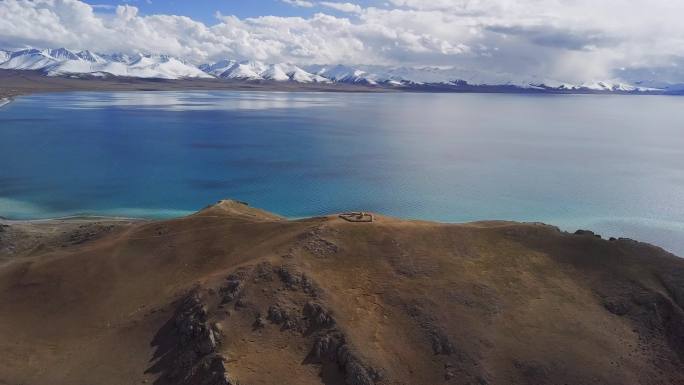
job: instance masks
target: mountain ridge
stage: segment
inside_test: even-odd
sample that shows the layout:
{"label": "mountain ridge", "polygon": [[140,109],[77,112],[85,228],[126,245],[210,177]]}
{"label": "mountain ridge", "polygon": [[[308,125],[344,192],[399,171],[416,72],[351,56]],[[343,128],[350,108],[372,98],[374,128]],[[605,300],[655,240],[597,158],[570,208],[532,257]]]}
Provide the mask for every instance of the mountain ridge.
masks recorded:
{"label": "mountain ridge", "polygon": [[264,81],[321,84],[339,83],[405,89],[444,91],[470,91],[479,89],[485,92],[499,89],[503,92],[571,92],[638,93],[680,93],[684,88],[681,84],[656,84],[653,88],[646,82],[632,84],[618,80],[585,82],[580,84],[538,79],[514,80],[512,75],[502,74],[485,75],[474,71],[466,71],[453,68],[431,67],[400,67],[332,64],[334,65],[309,65],[301,66],[290,63],[266,63],[254,60],[242,60],[226,59],[196,66],[188,61],[161,54],[138,54],[130,56],[122,53],[107,54],[97,53],[88,50],[74,51],[63,48],[53,49],[41,49],[30,48],[14,51],[0,50],[0,69],[38,71],[48,76],[59,77],[126,77],[146,79],[219,79],[249,82]]}

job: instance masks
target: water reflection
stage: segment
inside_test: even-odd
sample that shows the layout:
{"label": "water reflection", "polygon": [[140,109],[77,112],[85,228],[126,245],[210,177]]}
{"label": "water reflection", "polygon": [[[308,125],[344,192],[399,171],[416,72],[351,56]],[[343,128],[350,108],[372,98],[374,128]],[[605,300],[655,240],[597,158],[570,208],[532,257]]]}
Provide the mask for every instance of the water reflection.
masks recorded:
{"label": "water reflection", "polygon": [[52,107],[63,109],[98,109],[106,107],[116,107],[130,109],[141,109],[171,111],[212,111],[284,109],[339,106],[341,100],[325,96],[325,94],[307,93],[251,92],[166,92],[123,92],[107,94],[99,94],[97,98],[89,94],[73,94],[63,100],[63,105]]}

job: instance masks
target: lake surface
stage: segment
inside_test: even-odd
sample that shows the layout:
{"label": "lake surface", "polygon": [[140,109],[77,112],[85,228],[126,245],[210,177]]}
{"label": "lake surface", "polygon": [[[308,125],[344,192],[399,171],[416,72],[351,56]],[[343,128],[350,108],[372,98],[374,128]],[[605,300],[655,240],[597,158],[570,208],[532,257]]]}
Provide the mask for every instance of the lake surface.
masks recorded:
{"label": "lake surface", "polygon": [[22,97],[0,109],[0,216],[21,219],[86,214],[152,217],[156,218],[186,215],[221,198],[235,198],[292,218],[351,210],[373,211],[395,216],[454,222],[493,219],[548,222],[570,231],[586,227],[607,236],[625,236],[654,243],[684,256],[684,98],[658,96],[431,94],[372,94],[221,92],[54,93]]}

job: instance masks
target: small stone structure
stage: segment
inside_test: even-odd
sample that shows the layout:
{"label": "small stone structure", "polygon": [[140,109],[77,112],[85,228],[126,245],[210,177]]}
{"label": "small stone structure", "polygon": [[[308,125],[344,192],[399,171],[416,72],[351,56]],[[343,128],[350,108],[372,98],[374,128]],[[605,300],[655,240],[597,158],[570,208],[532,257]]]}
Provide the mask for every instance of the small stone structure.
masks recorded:
{"label": "small stone structure", "polygon": [[349,222],[373,222],[374,218],[372,214],[364,212],[350,212],[348,213],[344,213],[339,215],[339,217]]}

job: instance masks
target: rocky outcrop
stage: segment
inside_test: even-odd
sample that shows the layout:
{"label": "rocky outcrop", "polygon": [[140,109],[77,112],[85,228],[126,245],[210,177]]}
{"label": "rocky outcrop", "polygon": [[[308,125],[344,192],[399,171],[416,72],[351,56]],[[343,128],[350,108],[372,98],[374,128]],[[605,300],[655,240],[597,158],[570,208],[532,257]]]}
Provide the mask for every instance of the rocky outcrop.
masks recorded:
{"label": "rocky outcrop", "polygon": [[224,362],[224,357],[217,351],[221,341],[221,334],[219,330],[209,325],[207,311],[198,294],[194,291],[182,301],[177,310],[173,322],[172,336],[176,346],[168,353],[174,355],[172,367],[163,376],[165,381],[170,384],[215,385],[235,385],[230,380]]}
{"label": "rocky outcrop", "polygon": [[432,350],[435,355],[449,355],[455,352],[456,350],[451,342],[449,337],[441,326],[434,317],[425,310],[423,305],[418,303],[412,304],[403,304],[408,315],[417,323],[429,340]]}
{"label": "rocky outcrop", "polygon": [[316,362],[324,363],[325,361],[337,364],[343,372],[345,376],[345,383],[348,385],[373,385],[382,378],[380,372],[364,364],[353,351],[351,347],[347,344],[344,334],[337,330],[331,330],[317,337],[309,356]]}
{"label": "rocky outcrop", "polygon": [[323,227],[317,227],[299,236],[299,244],[302,249],[311,254],[320,257],[327,257],[337,253],[341,250],[338,245],[325,237],[326,231],[329,232],[330,230]]}
{"label": "rocky outcrop", "polygon": [[275,324],[279,325],[286,321],[290,319],[290,317],[287,311],[283,309],[278,305],[271,305],[268,310],[268,314],[267,318]]}
{"label": "rocky outcrop", "polygon": [[667,290],[677,304],[684,310],[684,271],[679,270],[677,271],[669,271],[666,273],[659,275],[660,280],[663,285]]}
{"label": "rocky outcrop", "polygon": [[92,224],[85,224],[81,225],[71,233],[67,234],[64,241],[65,245],[77,245],[88,242],[101,237],[113,231],[116,227],[112,224],[103,224],[96,223]]}
{"label": "rocky outcrop", "polygon": [[276,271],[283,284],[290,290],[300,290],[316,298],[318,292],[317,287],[311,279],[306,274],[299,271],[295,268],[291,266],[284,265],[279,267]]}
{"label": "rocky outcrop", "polygon": [[684,311],[674,302],[661,293],[646,291],[633,297],[633,302],[636,306],[629,310],[628,316],[636,320],[638,325],[643,325],[640,332],[645,340],[653,340],[656,335],[663,335],[673,351],[679,356],[680,360],[684,360]]}
{"label": "rocky outcrop", "polygon": [[577,235],[586,236],[590,236],[595,237],[600,239],[602,238],[601,235],[597,234],[592,231],[588,230],[584,230],[580,229],[581,230],[578,230],[573,234]]}
{"label": "rocky outcrop", "polygon": [[[230,379],[222,352],[229,350],[230,343],[223,341],[223,331],[239,325],[251,316],[251,329],[255,336],[268,332],[267,328],[271,325],[279,326],[281,332],[289,332],[288,338],[302,338],[312,346],[305,362],[309,364],[332,364],[340,370],[336,375],[348,385],[374,385],[380,378],[380,372],[364,362],[348,341],[343,331],[338,327],[333,314],[322,302],[321,293],[315,282],[303,272],[291,265],[274,266],[265,261],[254,266],[244,266],[225,276],[199,286],[179,302],[168,333],[171,337],[173,348],[167,355],[171,358],[168,368],[163,374],[163,384],[216,385],[236,385]],[[265,312],[263,306],[265,301],[272,301]],[[227,303],[233,305],[235,310],[226,310]]]}
{"label": "rocky outcrop", "polygon": [[[260,283],[273,288],[270,272],[274,273],[282,286],[276,285],[275,293],[281,293],[278,301],[269,305],[264,318],[273,325],[279,326],[281,331],[292,333],[312,341],[312,347],[305,362],[312,364],[333,364],[339,368],[341,375],[347,385],[374,385],[380,378],[380,372],[362,361],[348,342],[345,335],[337,325],[332,311],[326,308],[321,301],[322,294],[315,282],[302,271],[291,265],[283,265],[275,267],[263,262],[246,274],[233,274],[229,276],[228,283],[222,292],[222,296],[234,296],[239,291],[242,296],[239,300],[247,300],[251,293],[262,295],[270,291],[263,286],[258,290]],[[254,330],[266,327],[259,312],[253,326]]]}
{"label": "rocky outcrop", "polygon": [[328,328],[333,326],[335,322],[331,314],[322,307],[321,305],[314,302],[309,302],[304,306],[303,313],[307,322],[309,330],[323,328]]}
{"label": "rocky outcrop", "polygon": [[244,286],[240,280],[237,276],[232,275],[228,277],[226,284],[219,289],[219,291],[222,296],[221,303],[229,303],[237,299],[238,299],[244,288]]}
{"label": "rocky outcrop", "polygon": [[684,361],[684,311],[680,303],[682,296],[682,276],[684,276],[681,272],[672,272],[659,275],[660,281],[666,292],[656,291],[646,287],[636,287],[632,284],[624,283],[598,293],[602,299],[604,308],[612,314],[630,320],[634,326],[634,331],[640,335],[640,344],[643,349],[652,348],[662,344],[668,345],[674,354],[663,362]]}

